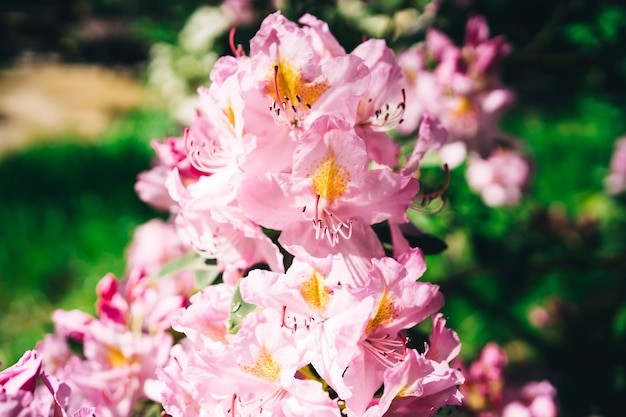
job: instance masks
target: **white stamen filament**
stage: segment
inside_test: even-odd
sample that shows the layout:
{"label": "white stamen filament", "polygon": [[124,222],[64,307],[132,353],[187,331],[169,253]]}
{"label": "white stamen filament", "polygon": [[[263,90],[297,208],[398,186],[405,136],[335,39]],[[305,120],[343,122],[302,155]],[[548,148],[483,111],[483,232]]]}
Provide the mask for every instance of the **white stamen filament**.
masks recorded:
{"label": "white stamen filament", "polygon": [[352,219],[346,222],[338,217],[331,211],[326,208],[319,205],[320,197],[318,196],[315,207],[315,216],[309,218],[306,213],[306,205],[303,209],[303,216],[305,219],[310,221],[315,231],[315,236],[316,240],[326,239],[332,247],[338,244],[341,238],[348,240],[351,238],[353,229],[352,224]]}
{"label": "white stamen filament", "polygon": [[379,109],[374,112],[374,115],[369,118],[365,124],[367,125],[376,131],[387,131],[393,129],[403,122],[403,118],[406,106],[406,97],[405,90],[402,88],[402,101],[395,106],[388,103],[386,103]]}
{"label": "white stamen filament", "polygon": [[259,414],[261,414],[264,407],[272,409],[285,395],[287,391],[281,388],[280,388],[267,396],[265,396],[264,393],[245,401],[242,400],[241,396],[237,396],[238,404],[241,410],[240,415],[253,415],[253,410],[258,410]]}
{"label": "white stamen filament", "polygon": [[383,337],[377,338],[368,338],[363,344],[364,349],[372,354],[375,359],[385,367],[392,367],[398,362],[403,360],[406,356],[406,345],[403,339],[389,339],[388,334]]}
{"label": "white stamen filament", "polygon": [[224,167],[231,160],[231,156],[221,145],[220,141],[209,137],[203,138],[198,141],[189,135],[189,129],[186,129],[184,134],[185,144],[191,164],[201,172],[212,173],[216,172]]}

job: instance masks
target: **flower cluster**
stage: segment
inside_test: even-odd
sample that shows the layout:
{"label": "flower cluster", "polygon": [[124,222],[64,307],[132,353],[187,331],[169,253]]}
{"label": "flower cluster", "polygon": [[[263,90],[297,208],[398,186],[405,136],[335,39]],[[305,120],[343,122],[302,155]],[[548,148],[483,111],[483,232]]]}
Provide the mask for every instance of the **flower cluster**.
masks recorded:
{"label": "flower cluster", "polygon": [[417,129],[421,113],[426,112],[438,118],[449,134],[448,141],[439,151],[442,160],[451,168],[458,166],[467,158],[468,162],[467,178],[469,186],[482,195],[486,204],[493,206],[516,204],[520,199],[529,174],[529,164],[526,158],[519,153],[519,144],[499,131],[497,124],[500,117],[513,100],[513,93],[503,86],[499,78],[501,64],[512,49],[502,36],[489,39],[489,29],[483,16],[474,16],[467,22],[464,47],[458,47],[443,33],[433,28],[429,29],[424,43],[402,52],[398,59],[405,75],[407,100],[418,103],[407,110],[406,123],[399,127],[400,132],[409,133]]}
{"label": "flower cluster", "polygon": [[[414,176],[421,158],[432,146],[445,141],[446,134],[436,119],[427,116],[414,151],[405,161],[400,158],[400,147],[388,133],[403,123],[407,104],[402,69],[383,40],[367,40],[348,54],[329,31],[327,25],[310,14],[302,17],[299,25],[276,13],[268,16],[250,42],[249,56],[233,44],[234,57],[220,57],[211,74],[211,87],[199,89],[198,115],[183,137],[153,143],[160,158],[154,169],[142,174],[136,188],[143,200],[171,211],[182,239],[206,258],[214,259],[224,282],[204,288],[172,320],[172,328],[187,337],[172,350],[170,362],[156,372],[165,385],[161,401],[169,415],[340,415],[340,409],[352,416],[415,413],[431,415],[446,404],[460,404],[462,375],[448,364],[459,353],[460,342],[438,311],[444,302],[437,286],[417,280],[426,269],[422,251],[409,246],[400,229],[408,220],[406,211],[418,197],[419,185]],[[433,322],[428,344],[421,352],[408,346],[407,331],[431,316]],[[387,221],[394,247],[389,254],[372,226]]]}
{"label": "flower cluster", "polygon": [[158,273],[164,265],[188,252],[188,248],[181,244],[172,225],[158,220],[153,220],[137,229],[128,254],[128,271],[123,280],[118,280],[111,274],[107,274],[97,285],[96,318],[79,310],[66,311],[57,309],[52,316],[55,326],[54,334],[47,335],[36,348],[43,358],[43,368],[46,373],[59,379],[71,389],[71,395],[66,400],[66,409],[75,409],[82,406],[95,408],[97,417],[114,417],[129,416],[141,399],[160,400],[160,388],[155,374],[157,367],[165,364],[174,341],[169,331],[172,318],[177,311],[188,304],[188,299],[195,287],[193,274],[188,271],[176,272],[159,277]]}
{"label": "flower cluster", "polygon": [[463,407],[470,415],[482,417],[556,417],[558,408],[556,402],[556,389],[547,381],[529,382],[520,387],[507,382],[504,375],[507,362],[506,353],[495,343],[491,342],[484,347],[479,356],[467,369],[461,364],[461,368],[467,379],[461,389],[465,396]]}
{"label": "flower cluster", "polygon": [[[211,86],[199,88],[195,118],[181,136],[152,142],[158,158],[153,168],[140,174],[135,189],[142,200],[171,214],[170,221],[153,220],[137,230],[129,252],[128,271],[120,281],[109,273],[97,284],[96,316],[79,311],[56,311],[53,315],[56,330],[37,347],[45,373],[68,387],[58,410],[94,410],[97,417],[128,417],[145,404],[158,404],[170,417],[195,416],[431,416],[446,405],[461,405],[464,374],[450,365],[460,352],[460,340],[439,311],[445,302],[438,286],[420,280],[426,269],[424,253],[403,234],[412,227],[406,211],[429,196],[420,195],[419,170],[423,158],[434,149],[445,155],[459,144],[489,165],[471,169],[481,181],[469,180],[493,205],[516,202],[527,171],[522,161],[516,177],[506,171],[514,165],[494,135],[496,117],[512,97],[497,81],[498,65],[510,48],[501,38],[489,39],[485,21],[475,17],[468,25],[466,46],[460,50],[435,29],[427,33],[427,49],[411,49],[398,56],[380,39],[368,39],[347,53],[323,21],[307,13],[296,24],[277,12],[265,18],[246,52],[231,36],[233,55],[219,58],[210,74]],[[416,133],[417,140],[403,150],[394,133]],[[428,58],[438,61],[435,70],[429,69]]]}
{"label": "flower cluster", "polygon": [[[42,356],[36,351],[26,351],[16,364],[0,372],[0,416],[10,417],[14,416],[27,417],[46,416],[51,414],[57,417],[68,417],[69,415],[66,411],[67,402],[72,389],[65,383],[43,371],[42,366]],[[94,407],[82,407],[71,413],[72,417],[84,417],[93,416]]]}

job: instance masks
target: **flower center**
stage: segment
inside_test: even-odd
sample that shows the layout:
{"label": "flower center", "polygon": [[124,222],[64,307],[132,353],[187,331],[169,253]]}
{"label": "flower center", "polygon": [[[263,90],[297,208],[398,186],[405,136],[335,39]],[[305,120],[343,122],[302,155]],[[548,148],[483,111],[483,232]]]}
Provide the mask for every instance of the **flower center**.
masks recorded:
{"label": "flower center", "polygon": [[329,291],[326,287],[324,281],[324,277],[316,271],[313,271],[309,278],[302,283],[300,287],[300,293],[301,295],[309,306],[319,311],[324,311],[330,300]]}
{"label": "flower center", "polygon": [[274,381],[279,381],[281,368],[279,363],[277,363],[266,347],[263,347],[261,353],[255,362],[249,365],[240,365],[243,371],[259,379],[271,382]]}
{"label": "flower center", "polygon": [[394,319],[396,315],[396,312],[394,306],[394,298],[385,291],[383,295],[378,303],[375,314],[369,321],[365,331],[366,334],[370,334],[374,332],[378,327],[387,323]]}
{"label": "flower center", "polygon": [[[406,96],[405,89],[402,89],[402,101],[396,104],[392,104],[386,103],[374,111],[374,114],[370,116],[367,120],[361,124],[370,128],[375,131],[387,131],[395,128],[402,123],[406,107]],[[359,103],[359,107],[366,107],[363,103]],[[368,100],[371,102],[371,98]]]}
{"label": "flower center", "polygon": [[326,200],[334,200],[342,195],[347,190],[350,179],[350,174],[347,168],[336,161],[333,152],[320,161],[314,164],[315,168],[310,175],[312,189],[315,194]]}
{"label": "flower center", "polygon": [[108,361],[112,368],[116,368],[128,365],[130,365],[135,362],[132,358],[127,358],[121,350],[117,347],[111,346],[107,346],[107,357]]}
{"label": "flower center", "polygon": [[292,128],[301,127],[304,118],[318,99],[330,86],[324,77],[319,77],[314,80],[307,80],[302,75],[302,71],[284,59],[281,59],[278,65],[275,65],[268,75],[268,82],[265,89],[265,93],[271,96],[275,100],[270,107],[275,123],[285,124]]}

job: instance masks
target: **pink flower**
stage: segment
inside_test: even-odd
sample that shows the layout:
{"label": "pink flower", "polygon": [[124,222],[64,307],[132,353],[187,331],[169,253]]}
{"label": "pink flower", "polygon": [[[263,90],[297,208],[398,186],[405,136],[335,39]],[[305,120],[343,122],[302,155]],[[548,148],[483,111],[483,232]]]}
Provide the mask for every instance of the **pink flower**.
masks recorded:
{"label": "pink flower", "polygon": [[21,391],[26,392],[33,392],[35,388],[42,366],[42,357],[35,351],[30,350],[25,352],[17,363],[0,372],[0,392],[6,394],[12,395],[17,394]]}
{"label": "pink flower", "polygon": [[[426,36],[426,47],[413,48],[403,52],[398,59],[405,75],[407,103],[406,123],[398,129],[406,135],[417,128],[422,113],[426,112],[439,119],[449,134],[449,143],[463,142],[466,147],[483,155],[489,155],[498,144],[499,134],[497,127],[497,122],[502,113],[513,100],[512,92],[502,87],[498,75],[501,63],[510,51],[510,47],[501,36],[489,40],[489,31],[484,17],[473,17],[468,21],[465,45],[459,48],[443,33],[434,29],[429,29]],[[452,158],[442,149],[441,156],[451,169],[458,166],[465,157],[464,152],[460,158]],[[429,56],[435,59],[436,67],[432,70],[425,65]]]}
{"label": "pink flower", "polygon": [[[346,406],[350,412],[359,415],[363,413],[382,383],[385,370],[393,367],[403,360],[407,353],[404,341],[400,335],[401,331],[412,327],[440,309],[443,304],[443,298],[435,285],[414,281],[420,277],[410,276],[403,265],[391,258],[385,258],[378,260],[372,260],[372,268],[364,287],[373,292],[376,299],[375,305],[359,342],[360,352],[350,363],[344,375],[345,384],[353,387],[353,396],[346,400]],[[420,256],[421,252],[414,252],[409,256]],[[414,263],[407,260],[407,264]]]}
{"label": "pink flower", "polygon": [[184,379],[183,371],[188,368],[189,357],[192,353],[191,343],[186,343],[185,339],[180,343],[172,346],[167,364],[156,369],[156,375],[163,384],[160,394],[160,401],[165,411],[172,417],[191,417],[200,416],[201,407],[198,397],[198,393],[193,384]]}
{"label": "pink flower", "polygon": [[99,416],[108,417],[129,416],[139,398],[149,398],[159,394],[149,392],[147,381],[154,380],[156,367],[165,363],[172,343],[171,335],[164,333],[158,333],[154,335],[135,335],[123,327],[112,323],[106,325],[99,321],[93,321],[85,338],[83,348],[85,359],[81,360],[77,357],[68,362],[64,370],[66,383],[72,388],[71,407],[86,406],[97,407]]}
{"label": "pink flower", "polygon": [[618,194],[625,190],[626,190],[626,137],[623,137],[615,142],[613,155],[612,155],[610,163],[610,174],[605,179],[605,187],[608,193],[613,194]]}
{"label": "pink flower", "polygon": [[482,196],[485,203],[490,206],[515,205],[521,200],[523,188],[527,181],[530,170],[528,162],[518,153],[512,150],[498,149],[491,155],[486,160],[475,154],[471,155],[466,174],[468,185]]}
{"label": "pink flower", "polygon": [[446,405],[461,405],[462,396],[458,389],[458,385],[462,384],[464,380],[463,375],[457,370],[451,368],[447,362],[437,362],[428,359],[414,350],[409,350],[405,359],[396,366],[385,371],[384,380],[385,389],[378,405],[374,407],[372,411],[368,410],[367,416],[404,416],[429,417],[442,407]]}
{"label": "pink flower", "polygon": [[169,138],[162,142],[153,141],[152,146],[155,150],[157,154],[157,160],[153,168],[138,175],[138,180],[135,185],[135,189],[140,199],[156,208],[175,211],[175,203],[169,194],[165,184],[170,171],[177,168],[186,182],[192,182],[196,180],[200,173],[192,166],[187,158],[187,152],[185,146],[185,142],[183,138]]}
{"label": "pink flower", "polygon": [[290,172],[293,153],[301,135],[308,130],[312,122],[322,115],[331,114],[346,120],[354,120],[360,98],[368,85],[369,69],[360,58],[353,55],[336,56],[340,51],[321,25],[310,16],[304,21],[315,25],[300,27],[277,12],[268,16],[255,36],[250,40],[250,71],[241,77],[242,95],[246,104],[243,112],[245,129],[250,135],[250,149],[241,160],[243,171],[259,174],[266,172]]}
{"label": "pink flower", "polygon": [[474,361],[467,370],[463,367],[461,368],[466,377],[466,381],[461,390],[465,396],[463,407],[478,415],[488,417],[494,416],[509,417],[556,417],[558,410],[556,402],[556,389],[547,381],[526,383],[521,389],[517,386],[505,381],[504,372],[507,361],[505,353],[494,343],[489,343],[483,349],[478,360]]}
{"label": "pink flower", "polygon": [[343,382],[343,374],[350,361],[358,352],[357,343],[361,337],[375,301],[369,292],[351,288],[345,285],[332,284],[332,279],[326,279],[334,273],[328,261],[319,262],[316,268],[306,263],[295,260],[285,275],[268,271],[254,270],[241,282],[241,294],[246,302],[283,312],[283,326],[292,329],[300,343],[310,344],[310,362],[321,377],[344,399],[352,395],[351,389]]}
{"label": "pink flower", "polygon": [[297,378],[297,371],[307,364],[307,355],[306,346],[299,345],[291,332],[281,326],[282,321],[280,313],[272,309],[266,309],[261,312],[253,312],[247,315],[240,330],[234,335],[228,335],[229,343],[218,348],[217,345],[207,346],[197,351],[186,363],[179,363],[182,369],[181,376],[186,381],[183,386],[194,398],[194,402],[200,406],[199,415],[247,416],[253,413],[287,416],[294,412],[303,416],[340,416],[336,401],[331,400],[318,382]]}
{"label": "pink flower", "polygon": [[554,387],[547,381],[532,382],[525,385],[519,393],[519,398],[507,404],[504,408],[502,413],[502,417],[556,417],[558,414],[558,408],[555,401],[556,391]]}
{"label": "pink flower", "polygon": [[406,104],[405,93],[401,85],[402,77],[402,70],[396,61],[394,53],[383,40],[373,39],[362,43],[354,49],[351,54],[361,58],[370,70],[369,87],[359,102],[355,127],[356,133],[365,141],[369,158],[379,163],[395,168],[400,150],[399,144],[394,141],[386,132],[403,123]]}
{"label": "pink flower", "polygon": [[[71,391],[68,385],[52,376],[45,374],[42,370],[42,356],[36,351],[30,350],[25,352],[16,364],[0,372],[0,417],[35,417],[51,415],[58,417],[68,417],[67,406]],[[72,417],[80,417],[88,412],[94,413],[94,408],[81,407],[74,413]]]}
{"label": "pink flower", "polygon": [[[244,105],[239,82],[240,75],[247,60],[245,57],[235,58],[226,56],[219,59],[211,72],[211,85],[208,89],[203,87],[198,88],[199,101],[197,117],[185,136],[185,143],[188,154],[188,161],[196,169],[204,175],[208,175],[221,171],[239,172],[238,159],[244,150],[244,122],[242,113]],[[179,171],[180,176],[185,179],[185,173]]]}
{"label": "pink flower", "polygon": [[430,115],[430,113],[425,112],[422,116],[419,127],[417,141],[403,168],[402,172],[406,174],[413,174],[418,170],[420,162],[429,151],[439,149],[448,141],[448,132],[442,124],[440,120]]}
{"label": "pink flower", "polygon": [[234,287],[223,284],[215,284],[207,287],[192,296],[190,300],[190,305],[183,309],[180,309],[172,319],[172,328],[177,331],[185,334],[190,341],[199,346],[204,346],[216,343],[226,343],[227,328],[226,323],[230,310],[230,306],[234,291]]}
{"label": "pink flower", "polygon": [[[343,120],[333,117],[324,116],[317,119],[301,137],[293,153],[293,169],[291,173],[279,173],[245,178],[238,196],[239,203],[247,215],[262,226],[283,231],[278,241],[291,253],[322,258],[330,254],[341,252],[342,242],[353,240],[358,242],[366,236],[361,234],[365,226],[380,222],[394,216],[404,216],[417,191],[418,184],[412,177],[394,173],[388,168],[369,170],[367,164],[368,160],[365,145]],[[355,227],[354,223],[359,223],[361,227]]]}

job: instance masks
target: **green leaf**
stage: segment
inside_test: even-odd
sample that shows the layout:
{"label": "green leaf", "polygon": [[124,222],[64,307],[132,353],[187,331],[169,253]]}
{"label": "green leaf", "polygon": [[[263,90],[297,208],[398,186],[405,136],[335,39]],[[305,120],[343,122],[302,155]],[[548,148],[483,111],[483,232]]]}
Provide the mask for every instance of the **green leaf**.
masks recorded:
{"label": "green leaf", "polygon": [[[405,237],[411,247],[418,247],[423,251],[425,255],[431,255],[440,253],[447,249],[447,244],[442,240],[430,234],[421,231],[411,223],[408,223],[400,226],[404,237]],[[391,248],[391,236],[388,224],[386,221],[372,226],[377,235],[383,244]]]}
{"label": "green leaf", "polygon": [[431,255],[438,254],[442,252],[448,248],[447,244],[442,240],[430,234],[423,233],[416,236],[405,236],[408,240],[411,247],[419,247],[423,251],[425,255]]}
{"label": "green leaf", "polygon": [[221,273],[216,265],[209,265],[205,263],[205,268],[194,269],[195,289],[201,289],[210,285],[214,283]]}
{"label": "green leaf", "polygon": [[227,326],[229,334],[236,334],[240,329],[244,319],[249,313],[256,309],[256,305],[245,302],[242,297],[240,291],[238,284],[232,299],[229,314],[227,321]]}
{"label": "green leaf", "polygon": [[185,270],[195,270],[200,264],[204,264],[204,259],[194,252],[190,252],[172,260],[162,267],[156,277],[158,279],[174,274],[179,273]]}
{"label": "green leaf", "polygon": [[195,285],[195,289],[201,289],[213,283],[219,277],[220,272],[217,266],[209,260],[203,258],[194,252],[190,252],[172,260],[162,267],[162,269],[151,279],[158,280],[165,277],[185,271],[191,271],[194,273]]}

